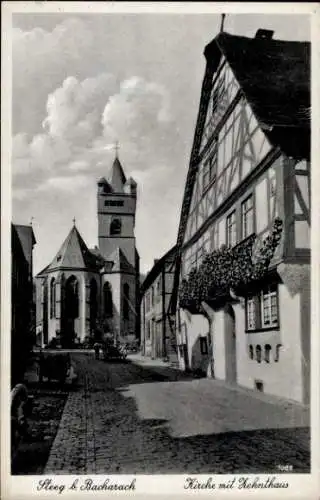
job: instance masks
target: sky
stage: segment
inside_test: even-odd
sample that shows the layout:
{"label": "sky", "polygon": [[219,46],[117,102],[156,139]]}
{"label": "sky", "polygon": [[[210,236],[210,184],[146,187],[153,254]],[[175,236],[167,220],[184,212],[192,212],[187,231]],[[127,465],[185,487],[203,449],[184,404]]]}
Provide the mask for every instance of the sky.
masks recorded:
{"label": "sky", "polygon": [[[74,216],[79,230],[90,249],[97,244],[96,183],[99,178],[108,174],[114,158],[113,144],[119,140],[119,157],[127,177],[132,176],[138,184],[138,198],[135,235],[141,262],[141,272],[145,273],[152,267],[154,259],[160,258],[176,241],[181,206],[199,103],[202,80],[205,68],[204,47],[218,34],[221,18],[219,14],[65,14],[61,13],[29,14],[13,14],[12,53],[12,217],[15,224],[30,224],[31,217],[37,243],[34,249],[34,273],[38,272],[52,260],[72,226]],[[258,28],[274,29],[274,38],[292,40],[310,40],[308,15],[230,15],[226,17],[224,30],[230,33],[253,37]]]}

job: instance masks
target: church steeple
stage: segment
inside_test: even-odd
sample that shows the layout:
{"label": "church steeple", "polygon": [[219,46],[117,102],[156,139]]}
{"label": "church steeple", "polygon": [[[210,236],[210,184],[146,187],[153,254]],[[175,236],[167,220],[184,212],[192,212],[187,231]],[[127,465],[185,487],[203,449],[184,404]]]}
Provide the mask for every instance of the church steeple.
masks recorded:
{"label": "church steeple", "polygon": [[116,150],[116,154],[107,180],[103,178],[99,180],[98,185],[97,201],[98,209],[98,232],[99,248],[102,255],[107,261],[111,254],[119,247],[128,261],[133,268],[135,267],[136,254],[135,249],[135,237],[134,233],[137,196],[137,184],[130,176],[127,180]]}
{"label": "church steeple", "polygon": [[117,155],[116,154],[111,170],[109,178],[109,183],[115,193],[123,193],[123,187],[126,182],[126,178],[121,164]]}

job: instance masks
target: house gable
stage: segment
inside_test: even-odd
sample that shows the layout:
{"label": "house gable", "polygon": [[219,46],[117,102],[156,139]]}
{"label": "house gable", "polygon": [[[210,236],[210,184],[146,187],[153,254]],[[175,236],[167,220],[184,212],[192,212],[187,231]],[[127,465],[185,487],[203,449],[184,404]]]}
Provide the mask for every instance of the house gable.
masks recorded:
{"label": "house gable", "polygon": [[[241,87],[224,56],[212,81],[212,88],[207,105],[206,118],[204,124],[199,155],[199,163],[195,173],[189,212],[184,233],[184,242],[188,241],[204,222],[217,208],[263,159],[272,149],[271,143],[259,124],[251,106],[241,91]],[[216,93],[220,93],[221,105],[216,103],[215,98]]]}

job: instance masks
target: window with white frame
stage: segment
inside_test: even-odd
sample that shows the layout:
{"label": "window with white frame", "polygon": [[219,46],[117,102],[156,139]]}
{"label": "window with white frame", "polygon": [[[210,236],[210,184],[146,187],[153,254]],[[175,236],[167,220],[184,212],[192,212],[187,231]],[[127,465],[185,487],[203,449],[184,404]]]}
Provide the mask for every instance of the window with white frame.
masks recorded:
{"label": "window with white frame", "polygon": [[262,327],[270,327],[278,325],[278,301],[277,286],[273,285],[265,288],[262,292]]}
{"label": "window with white frame", "polygon": [[233,246],[235,245],[237,241],[236,220],[236,211],[234,210],[233,212],[229,214],[226,220],[227,236],[227,246]]}
{"label": "window with white frame", "polygon": [[241,214],[242,234],[242,238],[244,239],[251,235],[254,231],[254,213],[253,196],[251,195],[248,197],[242,202],[241,207]]}
{"label": "window with white frame", "polygon": [[246,329],[248,332],[262,329],[270,329],[279,327],[278,289],[277,284],[271,284],[262,289],[260,293],[253,295],[247,297],[245,302],[246,316]]}
{"label": "window with white frame", "polygon": [[256,329],[256,304],[255,297],[248,297],[246,305],[246,309],[247,327],[248,330],[252,330]]}

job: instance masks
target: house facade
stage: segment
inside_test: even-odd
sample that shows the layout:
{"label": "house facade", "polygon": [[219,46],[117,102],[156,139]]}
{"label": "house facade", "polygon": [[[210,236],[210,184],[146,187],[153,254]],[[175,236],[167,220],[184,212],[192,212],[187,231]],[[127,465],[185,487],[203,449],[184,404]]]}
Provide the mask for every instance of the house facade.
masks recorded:
{"label": "house facade", "polygon": [[35,306],[33,298],[33,248],[36,242],[32,226],[12,224],[11,227],[11,330],[11,382],[13,386],[22,381],[29,351],[32,345],[35,328]]}
{"label": "house facade", "polygon": [[127,180],[118,157],[116,157],[112,166],[108,180],[104,177],[98,181],[97,192],[98,246],[90,250],[74,224],[51,263],[36,276],[37,301],[37,326],[42,336],[42,344],[47,344],[54,338],[58,337],[62,345],[71,347],[75,342],[82,342],[87,339],[101,340],[104,336],[109,335],[118,340],[124,339],[128,336],[139,336],[140,313],[139,308],[139,257],[136,247],[134,234],[137,188],[135,181],[131,177]]}
{"label": "house facade", "polygon": [[141,346],[142,354],[153,359],[160,358],[167,359],[172,362],[177,360],[177,355],[175,341],[175,333],[172,329],[171,324],[172,319],[168,313],[168,311],[173,284],[175,259],[176,247],[172,247],[161,259],[156,260],[153,267],[145,278],[141,286]]}
{"label": "house facade", "polygon": [[310,377],[310,76],[310,47],[308,43],[275,40],[271,31],[259,30],[255,38],[251,39],[222,32],[205,48],[206,66],[192,151],[183,200],[177,244],[177,262],[171,308],[176,314],[175,328],[181,369],[197,370],[210,377],[306,403],[309,399]]}

